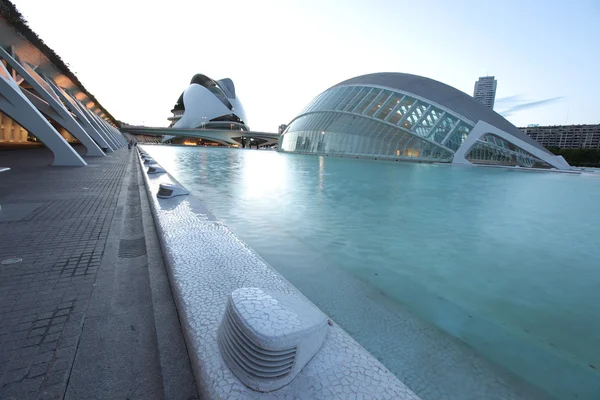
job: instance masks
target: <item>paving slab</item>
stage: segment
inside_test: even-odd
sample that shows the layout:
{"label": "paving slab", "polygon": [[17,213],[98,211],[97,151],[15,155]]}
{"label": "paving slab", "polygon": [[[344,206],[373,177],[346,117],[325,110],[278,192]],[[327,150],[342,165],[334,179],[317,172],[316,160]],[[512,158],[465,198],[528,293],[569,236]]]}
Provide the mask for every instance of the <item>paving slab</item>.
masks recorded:
{"label": "paving slab", "polygon": [[[180,331],[177,315],[162,319],[173,326],[155,326],[153,299],[146,256],[118,258],[120,239],[144,238],[139,192],[129,197],[128,181],[137,183],[139,170],[131,168],[133,151],[119,150],[103,158],[87,158],[88,167],[49,167],[53,155],[46,149],[0,151],[0,165],[12,168],[0,176],[0,261],[16,258],[23,260],[13,264],[0,264],[0,399],[55,399],[72,398],[165,398],[162,374],[171,375],[175,372],[172,367],[164,372],[156,333],[170,328],[171,336],[161,338],[163,342]],[[174,364],[184,376],[191,373],[185,349],[177,353],[183,361]],[[176,391],[171,398],[194,398],[195,383],[187,381],[187,391]],[[135,216],[137,211],[138,219],[126,221],[125,216]],[[161,312],[163,302],[168,302],[170,298],[160,298]]]}

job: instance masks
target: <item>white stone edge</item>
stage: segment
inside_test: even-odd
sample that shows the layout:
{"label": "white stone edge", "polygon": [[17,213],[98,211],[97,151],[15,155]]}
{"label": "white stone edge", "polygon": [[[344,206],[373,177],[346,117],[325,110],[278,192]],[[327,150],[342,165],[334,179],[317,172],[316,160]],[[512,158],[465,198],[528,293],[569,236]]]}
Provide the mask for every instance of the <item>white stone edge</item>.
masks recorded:
{"label": "white stone edge", "polygon": [[571,167],[562,156],[557,156],[546,152],[524,141],[519,138],[496,127],[486,122],[479,120],[475,125],[465,140],[456,152],[452,162],[454,164],[473,164],[466,159],[467,154],[480,138],[487,134],[493,134],[515,145],[528,152],[539,159],[547,163],[557,170],[571,170]]}
{"label": "white stone edge", "polygon": [[[150,207],[159,239],[167,273],[180,320],[180,325],[182,329],[194,375],[198,392],[201,398],[214,398],[205,388],[203,369],[208,367],[194,350],[198,347],[193,343],[194,339],[193,333],[189,331],[192,325],[186,321],[187,316],[186,307],[190,307],[190,303],[185,301],[173,273],[175,260],[166,243],[166,236],[158,214],[157,205],[159,200],[150,188],[147,166],[143,162],[139,147],[136,156],[141,167],[147,195],[150,203]],[[353,338],[338,325],[334,323],[332,328],[338,330],[345,339],[354,343],[357,350],[362,352],[361,356],[366,367],[376,365],[380,371],[384,371],[390,386],[403,386],[406,390],[406,396],[393,398],[397,400],[422,400],[393,374],[378,360],[365,349]],[[252,251],[272,273],[276,275],[295,292],[318,309],[320,309],[307,298],[303,294],[250,247],[238,238],[240,242],[246,246],[246,250]],[[189,199],[214,221],[219,221],[201,201],[190,193],[185,197]],[[253,399],[267,398],[271,399],[276,392],[268,393],[253,392]],[[172,183],[181,187],[186,188],[167,171],[161,176],[167,176]],[[345,374],[344,365],[337,365],[340,370],[339,374]],[[377,396],[377,393],[369,393],[376,398],[387,398]],[[328,381],[323,379],[322,385],[328,385]],[[297,392],[298,397],[293,398],[301,398],[302,394]],[[325,395],[322,399],[333,398]],[[355,384],[356,378],[352,378]],[[228,229],[224,224],[224,229]],[[230,231],[233,235],[237,237],[234,233]]]}

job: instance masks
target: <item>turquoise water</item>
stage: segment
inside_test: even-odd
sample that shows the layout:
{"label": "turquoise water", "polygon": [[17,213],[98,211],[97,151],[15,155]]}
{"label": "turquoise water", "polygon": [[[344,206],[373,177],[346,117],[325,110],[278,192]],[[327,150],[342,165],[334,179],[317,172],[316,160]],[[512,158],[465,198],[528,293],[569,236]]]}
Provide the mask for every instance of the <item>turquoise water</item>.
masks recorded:
{"label": "turquoise water", "polygon": [[585,176],[425,164],[396,163],[342,158],[319,157],[240,149],[145,146],[147,151],[256,251],[348,331],[396,374],[407,379],[397,358],[387,360],[384,345],[394,340],[395,332],[369,332],[369,326],[354,325],[353,314],[370,310],[345,310],[332,299],[332,293],[342,293],[343,278],[332,278],[329,272],[359,280],[367,295],[399,306],[469,345],[472,349],[559,398],[586,398],[600,392],[600,179]]}

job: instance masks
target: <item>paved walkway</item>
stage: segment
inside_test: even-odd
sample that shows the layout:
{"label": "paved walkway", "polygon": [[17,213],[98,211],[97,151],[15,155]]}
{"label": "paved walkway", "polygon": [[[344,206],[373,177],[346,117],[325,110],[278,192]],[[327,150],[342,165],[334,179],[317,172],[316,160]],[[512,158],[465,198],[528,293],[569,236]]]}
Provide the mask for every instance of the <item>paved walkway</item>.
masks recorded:
{"label": "paved walkway", "polygon": [[[151,217],[147,212],[147,201],[138,167],[131,152],[120,150],[104,158],[86,158],[89,166],[80,168],[50,167],[51,153],[45,149],[0,152],[0,165],[13,169],[0,175],[0,331],[0,399],[30,399],[157,398],[190,399],[197,395]],[[9,265],[12,259],[23,260]]]}

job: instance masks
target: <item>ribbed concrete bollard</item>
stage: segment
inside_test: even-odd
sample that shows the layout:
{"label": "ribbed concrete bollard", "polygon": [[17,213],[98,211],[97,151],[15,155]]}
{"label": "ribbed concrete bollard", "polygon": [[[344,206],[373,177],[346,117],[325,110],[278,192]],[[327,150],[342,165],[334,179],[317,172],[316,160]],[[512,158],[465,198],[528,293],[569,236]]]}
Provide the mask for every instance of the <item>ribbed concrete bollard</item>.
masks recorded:
{"label": "ribbed concrete bollard", "polygon": [[157,164],[155,165],[149,165],[149,167],[147,171],[148,174],[159,174],[167,172],[161,167]]}
{"label": "ribbed concrete bollard", "polygon": [[158,198],[166,199],[178,196],[184,195],[188,195],[189,191],[177,185],[161,183],[157,195]]}
{"label": "ribbed concrete bollard", "polygon": [[328,319],[326,315],[307,301],[297,297],[282,293],[270,293],[258,288],[241,288],[233,291],[229,297],[223,319],[220,326],[218,339],[222,356],[233,373],[247,386],[255,391],[270,392],[281,388],[290,383],[319,350],[324,343],[328,328]]}

